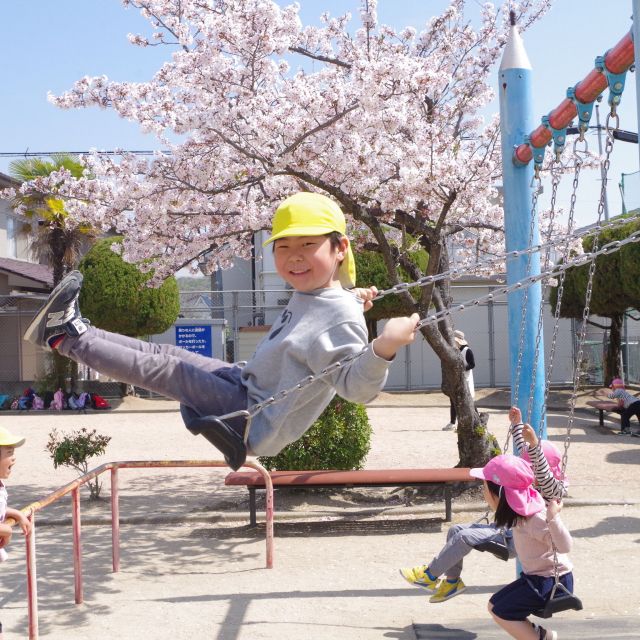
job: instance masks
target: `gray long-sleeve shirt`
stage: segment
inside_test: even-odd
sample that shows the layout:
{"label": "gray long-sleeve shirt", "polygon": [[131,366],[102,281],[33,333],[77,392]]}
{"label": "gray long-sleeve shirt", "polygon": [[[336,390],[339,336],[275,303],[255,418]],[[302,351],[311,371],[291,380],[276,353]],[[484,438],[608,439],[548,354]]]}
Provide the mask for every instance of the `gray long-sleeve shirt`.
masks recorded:
{"label": "gray long-sleeve shirt", "polygon": [[340,288],[328,288],[305,292],[294,292],[289,303],[266,337],[259,344],[254,355],[242,370],[241,379],[248,392],[249,406],[261,402],[282,390],[290,388],[310,375],[316,375],[330,365],[352,354],[364,351],[362,355],[346,366],[298,391],[292,392],[283,400],[266,407],[253,418],[248,441],[250,451],[256,455],[275,455],[287,445],[301,437],[319,416],[337,392],[341,397],[356,402],[367,403],[376,397],[386,381],[389,361],[375,355],[368,341],[362,303],[353,293]]}

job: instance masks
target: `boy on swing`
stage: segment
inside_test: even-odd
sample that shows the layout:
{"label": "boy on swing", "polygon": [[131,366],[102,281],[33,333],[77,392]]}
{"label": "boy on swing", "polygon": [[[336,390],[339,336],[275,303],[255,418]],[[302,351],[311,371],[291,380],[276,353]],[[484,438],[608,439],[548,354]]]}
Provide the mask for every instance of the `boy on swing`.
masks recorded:
{"label": "boy on swing", "polygon": [[[369,343],[363,312],[372,306],[376,288],[347,290],[355,286],[355,266],[342,211],[336,203],[321,194],[300,192],[286,199],[276,210],[272,223],[272,234],[264,245],[272,243],[277,273],[295,290],[287,306],[244,367],[199,355],[171,345],[159,345],[97,329],[81,316],[78,304],[83,275],[72,271],[56,287],[25,333],[24,339],[57,352],[119,381],[138,386],[179,401],[185,422],[193,433],[201,433],[222,452],[231,468],[238,469],[248,455],[274,455],[303,435],[337,393],[348,400],[365,403],[376,397],[386,381],[388,366],[399,348],[413,341],[419,319],[418,315],[389,319],[379,337]],[[202,426],[197,417],[220,416],[246,409],[360,351],[361,355],[347,365],[262,409],[252,418],[249,430],[244,415]]]}

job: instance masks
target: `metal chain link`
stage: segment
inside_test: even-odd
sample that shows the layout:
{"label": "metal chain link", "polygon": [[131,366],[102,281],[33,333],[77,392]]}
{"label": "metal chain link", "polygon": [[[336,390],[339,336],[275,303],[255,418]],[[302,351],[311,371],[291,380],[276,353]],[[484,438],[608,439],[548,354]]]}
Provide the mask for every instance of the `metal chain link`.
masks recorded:
{"label": "metal chain link", "polygon": [[555,248],[563,242],[568,245],[587,236],[594,235],[606,229],[613,229],[627,224],[632,221],[640,218],[640,212],[624,218],[610,221],[603,225],[596,225],[567,234],[556,237],[553,241],[542,243],[520,250],[515,250],[499,256],[473,263],[464,269],[455,268],[433,275],[422,277],[415,281],[399,283],[387,289],[379,291],[375,298],[376,302],[386,296],[399,293],[414,287],[426,286],[446,279],[453,280],[472,274],[481,269],[488,269],[502,264],[505,260],[517,257],[540,252],[549,248]]}
{"label": "metal chain link", "polygon": [[[540,350],[543,332],[544,308],[544,302],[545,296],[548,286],[548,280],[542,281],[541,296],[541,301],[538,311],[538,319],[534,351],[534,358],[532,366],[531,381],[527,406],[527,415],[531,421],[533,413],[533,404],[537,373],[540,357]],[[553,225],[555,220],[557,192],[561,177],[561,172],[553,169],[557,161],[551,166],[552,182],[552,192],[550,204],[550,218],[546,236],[547,242],[550,241],[553,230]],[[546,271],[549,267],[551,247],[547,247],[544,253],[544,257],[542,271]]]}
{"label": "metal chain link", "polygon": [[[524,290],[521,305],[521,319],[519,329],[519,338],[517,362],[516,368],[514,389],[512,389],[513,394],[513,403],[517,406],[519,399],[519,391],[522,367],[524,349],[525,329],[527,314],[529,287]],[[537,173],[533,180],[538,183],[534,187],[532,197],[532,203],[530,213],[530,221],[529,234],[527,246],[532,246],[537,217],[536,214],[538,197],[542,190],[541,179]],[[526,276],[531,276],[531,266],[532,254],[528,253],[525,272]],[[508,435],[506,447],[508,446]]]}
{"label": "metal chain link", "polygon": [[[547,403],[549,395],[555,358],[557,339],[559,331],[560,317],[566,272],[562,272],[559,277],[557,289],[556,304],[554,316],[554,322],[547,367],[547,371],[541,413],[539,424],[536,430],[538,437],[541,437],[546,416],[547,410]],[[578,154],[577,143],[580,141],[584,142],[584,148],[581,152],[586,154],[588,150],[588,146],[586,140],[575,139],[573,148],[574,160],[574,174],[567,226],[570,233],[573,228],[577,191],[583,161]],[[570,242],[566,241],[564,248],[563,254],[568,256],[569,246]]]}
{"label": "metal chain link", "polygon": [[[587,322],[589,316],[594,277],[596,266],[596,259],[598,254],[599,234],[595,236],[591,253],[593,257],[590,262],[583,314],[581,327],[578,336],[578,349],[573,374],[573,390],[570,402],[568,422],[561,467],[564,474],[568,460],[568,454],[571,438],[571,433],[575,417],[575,407],[578,391],[580,367],[582,360],[586,335]],[[615,119],[615,129],[619,129],[619,116],[612,110],[606,118],[605,130],[607,136],[605,146],[605,158],[603,164],[602,180],[600,194],[597,223],[600,224],[604,212],[606,200],[606,190],[610,165],[610,157],[614,144],[613,130],[610,125],[612,119]]]}
{"label": "metal chain link", "polygon": [[[448,309],[444,309],[420,320],[416,326],[416,331],[427,325],[436,323],[457,311],[462,311],[471,306],[478,306],[482,303],[492,301],[497,297],[528,287],[537,282],[557,276],[571,267],[583,265],[601,255],[610,255],[630,243],[640,243],[640,229],[623,240],[612,241],[595,252],[583,254],[573,260],[563,264],[556,265],[545,273],[536,274],[516,283],[493,291],[489,294],[456,305]],[[290,388],[283,390],[259,403],[252,405],[249,409],[218,416],[222,420],[240,416],[248,416],[253,417],[265,407],[280,401],[289,394],[309,385],[317,380],[324,378],[360,357],[364,354],[365,350],[348,356],[342,360],[331,365],[317,374],[308,376]]]}

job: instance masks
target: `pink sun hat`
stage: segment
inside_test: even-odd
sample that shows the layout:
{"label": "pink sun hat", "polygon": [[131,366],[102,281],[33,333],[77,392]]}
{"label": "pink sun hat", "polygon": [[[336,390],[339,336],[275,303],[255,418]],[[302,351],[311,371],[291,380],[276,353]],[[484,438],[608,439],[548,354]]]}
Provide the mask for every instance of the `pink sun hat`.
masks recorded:
{"label": "pink sun hat", "polygon": [[534,474],[530,464],[518,457],[511,454],[502,454],[493,458],[482,468],[474,468],[470,470],[470,476],[477,478],[490,481],[502,487],[508,504],[518,515],[528,517],[544,509],[545,505],[542,496],[533,488]]}
{"label": "pink sun hat", "polygon": [[[562,470],[562,455],[556,446],[548,440],[540,440],[540,444],[542,449],[543,454],[547,461],[554,477],[558,480],[565,481],[565,476]],[[530,457],[527,448],[522,453],[522,459],[528,463],[531,463]]]}

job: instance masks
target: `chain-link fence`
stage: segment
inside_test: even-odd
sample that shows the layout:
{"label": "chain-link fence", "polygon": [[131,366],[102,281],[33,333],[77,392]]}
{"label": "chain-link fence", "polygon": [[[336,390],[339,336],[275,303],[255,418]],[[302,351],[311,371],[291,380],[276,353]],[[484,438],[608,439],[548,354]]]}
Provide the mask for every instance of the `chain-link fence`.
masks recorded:
{"label": "chain-link fence", "polygon": [[[242,290],[229,292],[195,291],[181,293],[181,318],[194,321],[212,319],[224,322],[224,345],[222,358],[230,362],[248,359],[286,305],[291,295],[291,290]],[[47,353],[22,341],[23,333],[43,301],[43,296],[0,296],[0,394],[16,395],[36,379],[46,364]],[[494,300],[477,306],[471,305],[464,311],[453,316],[454,325],[466,334],[476,359],[475,382],[477,387],[508,387],[510,383],[507,331],[508,323],[506,300]],[[401,351],[392,364],[386,390],[401,391],[439,388],[441,383],[441,364],[422,336]],[[577,321],[561,320],[554,364],[552,385],[562,385],[571,383],[576,353]],[[589,326],[581,367],[581,380],[586,384],[598,385],[603,383],[602,363],[608,337],[605,331]],[[640,383],[640,324],[630,316],[624,323],[622,353],[625,378],[629,383]],[[97,380],[97,372],[80,367],[78,388],[110,397],[121,395],[121,386],[116,382]],[[479,298],[490,290],[490,285],[464,285],[456,283],[451,287],[454,302]],[[545,304],[544,334],[552,332],[554,316]],[[545,350],[552,341],[545,334]],[[606,318],[600,324],[607,324]]]}
{"label": "chain-link fence", "polygon": [[633,173],[622,173],[619,185],[622,201],[622,209],[624,214],[639,210],[640,208],[640,172],[635,172]]}

